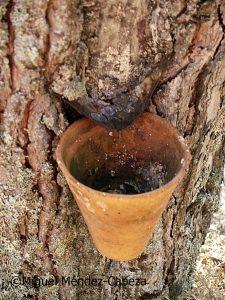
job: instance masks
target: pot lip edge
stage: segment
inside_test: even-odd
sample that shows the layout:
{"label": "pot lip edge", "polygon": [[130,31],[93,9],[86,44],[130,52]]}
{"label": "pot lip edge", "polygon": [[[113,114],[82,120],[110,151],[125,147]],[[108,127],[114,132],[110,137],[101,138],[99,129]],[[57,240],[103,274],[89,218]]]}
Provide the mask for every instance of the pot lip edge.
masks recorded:
{"label": "pot lip edge", "polygon": [[[85,185],[74,177],[72,175],[69,171],[64,162],[62,158],[61,151],[62,145],[65,138],[66,134],[70,130],[75,126],[88,122],[93,125],[102,127],[91,120],[87,118],[83,118],[79,120],[74,122],[65,130],[61,136],[55,151],[56,160],[61,170],[66,178],[67,184],[68,182],[67,178],[73,183],[77,186],[81,186],[84,190],[88,190],[93,193],[98,194],[105,197],[114,198],[118,198],[118,197],[126,199],[141,197],[141,198],[165,191],[170,189],[175,183],[179,184],[182,180],[185,174],[189,167],[190,162],[192,158],[190,153],[189,148],[184,139],[180,134],[178,130],[169,123],[163,118],[157,115],[152,114],[146,111],[143,115],[151,115],[159,119],[164,122],[168,125],[172,127],[173,131],[175,132],[183,150],[184,150],[184,155],[183,157],[184,161],[176,175],[169,181],[165,184],[158,188],[148,192],[136,194],[116,194],[105,192],[100,191],[92,188]],[[105,129],[110,130],[111,129]]]}

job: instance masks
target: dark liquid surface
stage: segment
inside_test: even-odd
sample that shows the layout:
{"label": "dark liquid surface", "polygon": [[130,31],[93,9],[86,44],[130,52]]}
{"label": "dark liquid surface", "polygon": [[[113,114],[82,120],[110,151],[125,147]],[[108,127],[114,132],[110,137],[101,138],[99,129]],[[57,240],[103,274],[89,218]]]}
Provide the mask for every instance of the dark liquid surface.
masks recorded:
{"label": "dark liquid surface", "polygon": [[147,192],[152,191],[160,187],[165,184],[168,180],[166,178],[167,173],[165,167],[158,163],[148,163],[143,166],[134,167],[131,169],[125,167],[125,168],[118,170],[107,170],[96,167],[94,169],[88,170],[80,179],[77,175],[80,173],[76,171],[77,165],[72,163],[71,168],[71,172],[73,176],[84,184],[96,190],[108,193],[121,194],[138,194]]}

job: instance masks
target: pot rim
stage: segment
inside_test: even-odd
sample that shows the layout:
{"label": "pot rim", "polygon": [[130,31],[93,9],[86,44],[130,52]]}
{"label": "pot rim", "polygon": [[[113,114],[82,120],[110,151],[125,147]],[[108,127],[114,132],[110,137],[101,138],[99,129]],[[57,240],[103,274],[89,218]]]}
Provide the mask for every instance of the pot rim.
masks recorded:
{"label": "pot rim", "polygon": [[[60,139],[55,152],[57,162],[60,168],[67,178],[73,182],[76,185],[83,187],[83,188],[100,195],[114,198],[118,198],[118,197],[126,199],[127,198],[132,198],[143,197],[157,193],[161,191],[169,189],[176,183],[181,181],[185,174],[185,171],[188,170],[189,164],[192,158],[188,147],[184,139],[180,134],[176,128],[175,128],[163,118],[157,115],[146,112],[141,115],[146,115],[144,116],[150,115],[157,119],[159,119],[166,124],[170,126],[172,130],[177,137],[182,148],[184,152],[183,161],[179,170],[175,176],[169,181],[165,184],[158,188],[148,192],[136,194],[116,194],[105,192],[100,191],[92,188],[85,185],[74,177],[72,175],[65,164],[62,157],[62,150],[64,142],[69,132],[76,127],[82,127],[83,123],[89,122],[96,125],[93,127],[103,127],[86,118],[83,118],[72,123],[63,133]],[[106,130],[113,131],[108,129]]]}

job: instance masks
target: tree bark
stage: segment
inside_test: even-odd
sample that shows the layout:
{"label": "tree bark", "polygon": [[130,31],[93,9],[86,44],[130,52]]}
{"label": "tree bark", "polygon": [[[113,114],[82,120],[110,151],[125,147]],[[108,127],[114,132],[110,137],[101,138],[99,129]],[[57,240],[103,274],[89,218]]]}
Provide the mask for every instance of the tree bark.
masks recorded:
{"label": "tree bark", "polygon": [[[107,1],[99,0],[35,0],[31,1],[15,0],[4,1],[0,2],[1,37],[0,42],[0,94],[1,148],[0,165],[1,237],[2,293],[4,299],[144,299],[165,298],[176,299],[191,286],[192,271],[200,247],[203,242],[212,214],[217,208],[222,174],[221,169],[224,163],[225,87],[225,1],[171,0],[167,1],[149,0],[138,1],[114,0]],[[190,146],[192,157],[189,173],[171,199],[145,252],[138,259],[128,262],[115,262],[101,256],[95,248],[79,211],[73,199],[63,176],[57,167],[54,152],[60,136],[68,125],[81,116],[68,106],[69,102],[84,114],[107,126],[120,129],[133,121],[129,112],[123,113],[128,102],[133,101],[138,95],[147,110],[165,118],[180,131]],[[37,288],[28,285],[10,286],[10,280],[17,275],[29,277],[83,277],[92,276],[104,279],[114,276],[147,279],[147,285],[112,286],[106,282],[98,286],[80,286],[59,283],[55,285]],[[96,104],[98,116],[93,117],[90,105],[85,102],[87,94],[92,106]],[[102,103],[114,111],[112,119],[108,110],[102,112]],[[117,109],[122,102],[122,118],[128,122],[122,123]],[[147,90],[140,84],[148,78]],[[138,106],[133,109],[139,115]]]}

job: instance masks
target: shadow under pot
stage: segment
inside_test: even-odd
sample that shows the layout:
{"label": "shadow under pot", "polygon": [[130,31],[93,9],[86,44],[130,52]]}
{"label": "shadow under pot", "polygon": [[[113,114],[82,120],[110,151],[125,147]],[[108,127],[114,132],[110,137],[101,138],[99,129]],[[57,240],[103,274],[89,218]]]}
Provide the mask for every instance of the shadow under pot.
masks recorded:
{"label": "shadow under pot", "polygon": [[75,122],[66,130],[62,136],[56,151],[57,161],[67,181],[86,223],[97,248],[102,254],[111,259],[122,261],[134,259],[142,253],[150,239],[155,227],[173,192],[184,176],[189,164],[190,156],[188,148],[178,131],[160,117],[149,113],[144,113],[128,128],[122,131],[110,131],[85,118]]}

